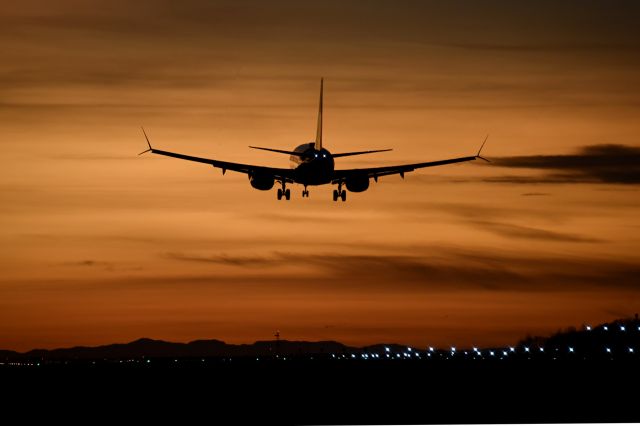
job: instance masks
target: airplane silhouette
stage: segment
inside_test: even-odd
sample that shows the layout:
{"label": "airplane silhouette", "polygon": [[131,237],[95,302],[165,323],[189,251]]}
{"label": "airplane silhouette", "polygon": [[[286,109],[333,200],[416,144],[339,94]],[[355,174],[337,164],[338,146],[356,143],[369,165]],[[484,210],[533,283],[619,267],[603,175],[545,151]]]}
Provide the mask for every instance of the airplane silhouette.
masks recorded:
{"label": "airplane silhouette", "polygon": [[156,149],[152,147],[143,127],[142,130],[149,148],[138,155],[148,152],[175,158],[208,164],[221,169],[223,174],[228,170],[247,174],[252,188],[265,191],[272,189],[277,181],[281,186],[277,192],[278,200],[284,199],[290,200],[290,190],[286,187],[287,183],[295,183],[304,185],[302,197],[309,197],[309,191],[306,187],[328,184],[337,184],[338,188],[333,191],[333,201],[339,200],[346,201],[346,191],[343,186],[352,192],[362,192],[368,189],[371,177],[376,183],[379,177],[399,174],[403,179],[405,173],[421,168],[464,162],[479,159],[490,162],[480,155],[482,149],[488,137],[486,137],[476,155],[428,162],[381,167],[335,170],[334,158],[389,151],[392,149],[384,149],[341,153],[333,154],[323,147],[322,134],[323,94],[323,79],[321,79],[319,108],[316,139],[312,142],[300,145],[292,151],[261,147],[250,146],[250,148],[263,150],[290,155],[292,165],[290,169],[269,167],[236,163],[192,156]]}

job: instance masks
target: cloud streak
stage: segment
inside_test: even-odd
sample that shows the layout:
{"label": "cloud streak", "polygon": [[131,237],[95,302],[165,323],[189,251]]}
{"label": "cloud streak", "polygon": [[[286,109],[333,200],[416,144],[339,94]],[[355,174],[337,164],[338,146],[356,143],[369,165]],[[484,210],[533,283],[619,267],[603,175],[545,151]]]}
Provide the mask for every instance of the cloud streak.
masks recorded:
{"label": "cloud streak", "polygon": [[525,183],[599,183],[622,184],[640,184],[640,147],[614,144],[584,146],[576,154],[519,156],[492,158],[493,166],[505,168],[539,170],[545,173],[541,176],[505,176],[485,179],[494,182]]}
{"label": "cloud streak", "polygon": [[[301,288],[305,286],[320,285],[325,289],[338,288],[342,291],[350,290],[384,292],[434,290],[454,291],[464,289],[478,289],[500,291],[554,291],[581,290],[599,287],[639,290],[636,277],[640,274],[640,266],[632,262],[617,261],[589,258],[512,254],[423,247],[419,249],[420,255],[379,255],[336,253],[321,253],[317,254],[273,252],[263,257],[236,256],[225,254],[199,255],[176,253],[167,253],[162,257],[182,262],[205,263],[243,268],[268,268],[276,272],[276,276],[255,277],[248,275],[240,280],[246,281],[294,283]],[[525,238],[538,238],[552,240],[586,242],[584,238],[516,227],[497,231],[512,234],[523,233]],[[306,276],[294,277],[289,274],[278,277],[278,267],[297,266],[320,271],[309,280]]]}
{"label": "cloud streak", "polygon": [[532,227],[489,221],[475,221],[470,223],[472,223],[488,231],[498,235],[510,238],[521,238],[552,242],[594,243],[604,242],[604,240],[586,237],[574,234],[551,231]]}

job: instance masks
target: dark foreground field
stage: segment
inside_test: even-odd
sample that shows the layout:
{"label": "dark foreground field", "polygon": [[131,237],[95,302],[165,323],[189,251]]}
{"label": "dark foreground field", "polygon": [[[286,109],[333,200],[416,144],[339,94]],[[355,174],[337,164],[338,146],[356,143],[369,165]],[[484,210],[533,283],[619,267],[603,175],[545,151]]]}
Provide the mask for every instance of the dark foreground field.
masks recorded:
{"label": "dark foreground field", "polygon": [[396,361],[268,360],[262,361],[235,359],[229,360],[167,360],[146,364],[108,363],[74,363],[25,368],[1,368],[4,408],[19,410],[23,419],[44,414],[46,418],[93,420],[120,419],[150,421],[155,418],[178,421],[201,418],[207,423],[256,421],[262,423],[273,421],[280,423],[438,423],[627,422],[640,420],[637,399],[640,367],[636,359],[625,361],[536,360],[492,361],[426,361],[412,360]]}

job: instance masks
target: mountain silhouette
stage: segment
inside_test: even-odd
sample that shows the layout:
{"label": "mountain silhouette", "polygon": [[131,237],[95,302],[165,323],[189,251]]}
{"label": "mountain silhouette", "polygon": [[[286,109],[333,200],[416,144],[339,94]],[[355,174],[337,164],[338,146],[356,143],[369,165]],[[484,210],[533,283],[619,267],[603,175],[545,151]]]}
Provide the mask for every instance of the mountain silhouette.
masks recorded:
{"label": "mountain silhouette", "polygon": [[[182,359],[197,358],[252,357],[263,358],[290,357],[338,357],[356,359],[386,358],[389,353],[392,358],[415,359],[415,355],[420,354],[448,359],[455,356],[450,348],[441,348],[434,351],[395,344],[377,344],[360,347],[349,346],[335,341],[321,341],[315,342],[279,340],[257,341],[252,344],[228,344],[219,340],[197,340],[187,343],[178,343],[142,338],[131,342],[91,347],[81,346],[48,350],[44,349],[36,349],[21,353],[9,350],[0,350],[0,362],[22,361],[27,360],[60,361],[117,360],[151,358],[169,358]],[[548,337],[528,337],[520,341],[515,347],[481,349],[480,353],[489,354],[501,359],[503,352],[510,359],[539,357],[574,358],[576,354],[585,359],[590,359],[637,356],[640,352],[640,322],[637,316],[633,319],[623,319],[596,326],[585,326],[580,330],[571,328]],[[457,354],[476,356],[475,350],[458,348]]]}

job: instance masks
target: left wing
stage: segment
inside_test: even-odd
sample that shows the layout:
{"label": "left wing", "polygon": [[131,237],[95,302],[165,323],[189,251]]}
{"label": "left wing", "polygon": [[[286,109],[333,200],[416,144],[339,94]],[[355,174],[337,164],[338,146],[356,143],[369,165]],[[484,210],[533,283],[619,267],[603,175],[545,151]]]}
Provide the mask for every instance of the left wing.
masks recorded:
{"label": "left wing", "polygon": [[246,174],[250,176],[258,174],[273,176],[275,180],[289,182],[293,182],[293,170],[291,169],[269,167],[229,162],[181,154],[152,148],[145,131],[142,129],[148,144],[149,148],[138,155],[148,152],[165,156],[196,162],[208,164],[218,168],[222,169],[223,174],[228,170]]}
{"label": "left wing", "polygon": [[470,161],[481,159],[488,162],[490,161],[480,155],[482,149],[488,137],[486,137],[476,155],[442,160],[436,161],[394,166],[389,166],[370,168],[335,170],[334,173],[332,183],[337,183],[342,182],[351,177],[367,176],[369,178],[373,178],[377,181],[377,177],[399,174],[404,178],[404,173],[413,171],[417,169]]}

